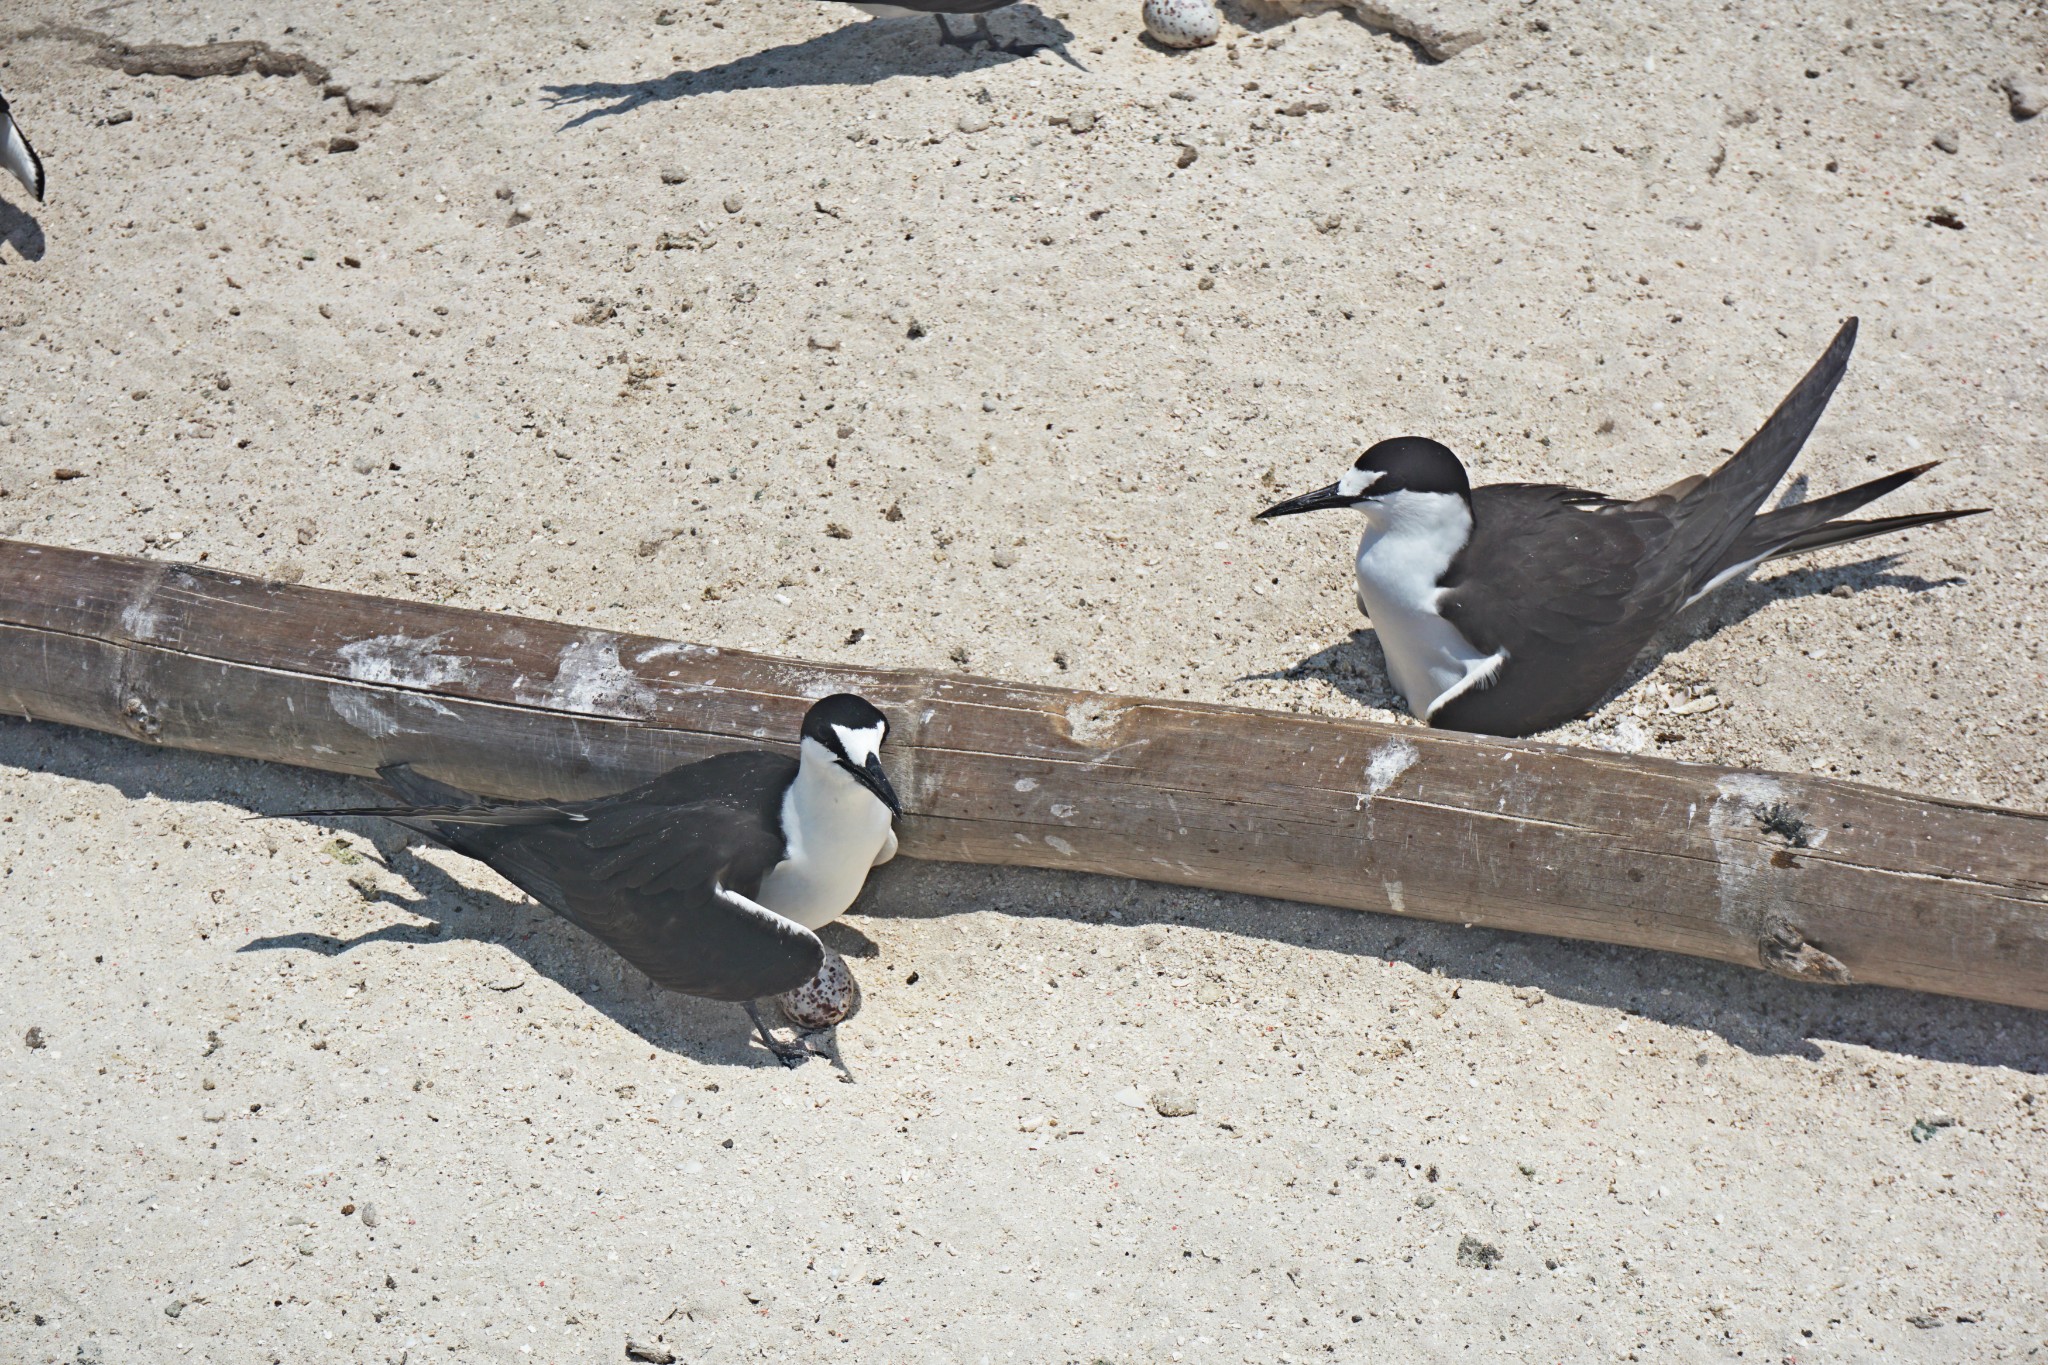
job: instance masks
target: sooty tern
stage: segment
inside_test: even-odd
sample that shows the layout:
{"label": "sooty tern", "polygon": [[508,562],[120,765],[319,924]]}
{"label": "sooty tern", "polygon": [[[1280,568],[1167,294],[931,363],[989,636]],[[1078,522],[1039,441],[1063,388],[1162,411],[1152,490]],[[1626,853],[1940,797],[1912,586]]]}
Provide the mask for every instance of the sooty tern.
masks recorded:
{"label": "sooty tern", "polygon": [[[813,931],[840,916],[860,892],[870,869],[894,857],[898,842],[891,823],[902,807],[877,757],[889,726],[881,712],[858,695],[838,694],[816,702],[803,720],[798,758],[764,751],[733,752],[678,768],[642,786],[610,796],[579,802],[493,801],[426,779],[401,764],[380,769],[380,776],[409,805],[288,812],[303,817],[379,815],[478,860],[614,950],[660,985],[682,993],[743,1004],[769,1050],[792,1067],[808,1055],[805,1046],[778,1041],[760,1015],[756,1000],[820,983],[850,1002],[858,998],[849,976]],[[799,997],[804,1022],[829,1024],[814,999]]]}
{"label": "sooty tern", "polygon": [[1758,432],[1713,474],[1690,476],[1649,497],[1628,502],[1568,486],[1523,484],[1470,487],[1464,467],[1449,449],[1427,438],[1403,437],[1373,445],[1337,483],[1266,508],[1259,519],[1332,508],[1357,508],[1368,522],[1354,558],[1358,600],[1384,648],[1390,674],[1414,714],[1435,726],[1509,736],[1524,736],[1587,715],[1616,684],[1657,630],[1691,603],[1772,559],[1983,512],[1969,509],[1860,520],[1839,519],[1924,473],[1932,464],[1916,466],[1817,500],[1757,515],[1757,509],[1796,457],[1845,371],[1857,330],[1853,317]]}
{"label": "sooty tern", "polygon": [[[882,0],[829,0],[830,3],[847,3],[879,19],[890,19],[929,15],[936,21],[941,33],[940,43],[969,52],[978,41],[992,51],[1000,51],[1019,56],[1032,56],[1044,45],[1000,42],[992,35],[987,14],[1010,4],[1015,0],[899,0],[895,4]],[[948,14],[974,17],[974,29],[966,34],[956,35],[945,20]]]}
{"label": "sooty tern", "polygon": [[45,181],[44,170],[40,159],[14,119],[5,96],[0,94],[0,165],[22,182],[38,202],[44,199]]}

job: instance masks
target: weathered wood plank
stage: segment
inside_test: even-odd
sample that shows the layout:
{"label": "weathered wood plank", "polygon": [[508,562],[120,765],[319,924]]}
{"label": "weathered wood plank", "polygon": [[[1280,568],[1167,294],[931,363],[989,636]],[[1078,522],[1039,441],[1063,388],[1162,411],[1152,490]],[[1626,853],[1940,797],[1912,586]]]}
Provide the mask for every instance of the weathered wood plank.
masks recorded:
{"label": "weathered wood plank", "polygon": [[887,709],[895,722],[887,760],[910,812],[900,832],[908,856],[1081,870],[1668,950],[1767,968],[1807,980],[1886,984],[2037,1007],[2048,1006],[2048,818],[1798,776],[1761,774],[1382,725],[912,673],[849,669],[425,604],[323,591],[188,567],[0,541],[0,705],[18,714],[120,733],[148,742],[364,775],[400,759],[465,787],[508,796],[597,794],[725,748],[786,744],[809,701],[834,690],[857,690]]}

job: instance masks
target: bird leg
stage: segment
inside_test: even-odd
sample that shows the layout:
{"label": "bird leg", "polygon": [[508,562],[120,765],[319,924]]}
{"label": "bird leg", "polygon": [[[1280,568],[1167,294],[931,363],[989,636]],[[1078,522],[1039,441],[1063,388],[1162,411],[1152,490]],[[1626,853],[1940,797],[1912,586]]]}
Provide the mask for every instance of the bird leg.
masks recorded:
{"label": "bird leg", "polygon": [[764,1046],[787,1067],[794,1068],[814,1054],[814,1050],[802,1043],[785,1043],[776,1038],[762,1017],[755,1000],[743,1001],[743,1007],[753,1023]]}

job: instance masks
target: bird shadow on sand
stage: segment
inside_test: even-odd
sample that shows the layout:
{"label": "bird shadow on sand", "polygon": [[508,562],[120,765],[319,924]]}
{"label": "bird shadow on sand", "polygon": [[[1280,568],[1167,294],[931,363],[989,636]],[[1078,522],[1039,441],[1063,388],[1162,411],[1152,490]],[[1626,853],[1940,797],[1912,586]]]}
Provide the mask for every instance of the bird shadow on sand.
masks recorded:
{"label": "bird shadow on sand", "polygon": [[13,247],[26,261],[40,261],[46,253],[46,238],[39,220],[31,214],[4,198],[0,198],[0,242]]}
{"label": "bird shadow on sand", "polygon": [[[876,871],[851,912],[855,922],[827,927],[826,941],[852,960],[875,956],[861,922],[886,939],[886,924],[981,911],[1119,926],[1117,949],[1138,957],[1151,927],[1182,925],[1339,956],[1358,972],[1381,972],[1397,964],[1459,980],[1492,982],[1712,1033],[1745,1052],[1820,1060],[1822,1042],[1851,1044],[1934,1060],[2048,1074],[2048,1034],[2033,1011],[1877,987],[1820,988],[1717,962],[1639,949],[1481,929],[1107,876],[900,859]],[[674,994],[657,987],[599,943],[534,903],[463,883],[417,852],[417,838],[379,820],[349,822],[374,848],[383,871],[368,883],[370,900],[395,912],[389,923],[347,934],[324,932],[318,922],[335,911],[335,888],[308,888],[298,930],[250,939],[235,952],[310,953],[338,961],[389,944],[417,949],[407,975],[482,1000],[520,975],[513,963],[456,962],[432,950],[463,938],[499,947],[653,1047],[720,1066],[779,1066],[752,1038],[738,1007]],[[83,729],[0,719],[0,765],[106,784],[135,801],[226,804],[252,812],[368,802],[366,787],[342,778],[253,761],[153,748]],[[250,839],[296,824],[314,840],[342,821],[249,822]],[[917,964],[899,945],[884,951],[892,967],[915,971]],[[335,865],[334,882],[370,868]]]}
{"label": "bird shadow on sand", "polygon": [[[1601,702],[1602,707],[1656,671],[1670,654],[1681,651],[1776,604],[1804,598],[1838,596],[1845,589],[1851,598],[1874,589],[1894,587],[1915,595],[1965,583],[1962,577],[1934,579],[1892,571],[1901,556],[1895,552],[1840,566],[1793,569],[1762,580],[1753,579],[1718,590],[1670,622],[1635,659],[1625,675]],[[1407,707],[1388,677],[1383,649],[1371,628],[1360,628],[1345,639],[1304,656],[1282,670],[1243,676],[1239,681],[1296,681],[1319,679],[1362,706],[1404,712]],[[1814,644],[1834,636],[1827,622],[1815,622]]]}
{"label": "bird shadow on sand", "polygon": [[[426,842],[381,820],[353,819],[295,821],[323,830],[347,828],[372,843],[375,855],[355,852],[405,884],[400,888],[382,880],[364,898],[407,917],[345,936],[312,929],[255,937],[235,950],[240,953],[304,952],[335,960],[380,944],[424,946],[466,940],[499,947],[521,960],[531,975],[548,979],[658,1050],[689,1056],[706,1064],[780,1066],[750,1040],[751,1025],[737,1005],[677,994],[659,988],[602,945],[537,903],[465,884],[416,851]],[[469,977],[460,974],[448,983],[460,990],[509,993],[523,989],[527,978],[514,963],[501,962]]]}
{"label": "bird shadow on sand", "polygon": [[[541,87],[551,109],[583,109],[562,125],[563,131],[600,119],[628,114],[644,106],[709,94],[761,89],[870,85],[895,77],[955,77],[972,74],[1019,59],[1024,54],[985,46],[969,52],[940,44],[933,20],[919,16],[897,20],[854,22],[796,43],[781,45],[697,71],[679,70],[660,78],[626,82],[586,82]],[[1075,35],[1064,24],[1029,5],[1011,5],[992,16],[1001,41],[1034,44],[1052,51],[1071,66],[1080,65],[1066,50]]]}

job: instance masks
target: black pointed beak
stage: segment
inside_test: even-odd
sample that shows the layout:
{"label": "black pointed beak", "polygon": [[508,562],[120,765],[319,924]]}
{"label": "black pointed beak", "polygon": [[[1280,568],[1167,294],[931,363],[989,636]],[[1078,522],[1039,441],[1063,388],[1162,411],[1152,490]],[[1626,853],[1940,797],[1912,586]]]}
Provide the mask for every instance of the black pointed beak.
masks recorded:
{"label": "black pointed beak", "polygon": [[871,756],[864,767],[857,769],[849,768],[857,782],[868,790],[896,816],[900,817],[903,813],[901,802],[880,763],[878,757]]}
{"label": "black pointed beak", "polygon": [[1299,495],[1275,504],[1255,515],[1254,520],[1260,520],[1334,508],[1349,507],[1353,500],[1342,495],[1338,485],[1334,483],[1323,488]]}

